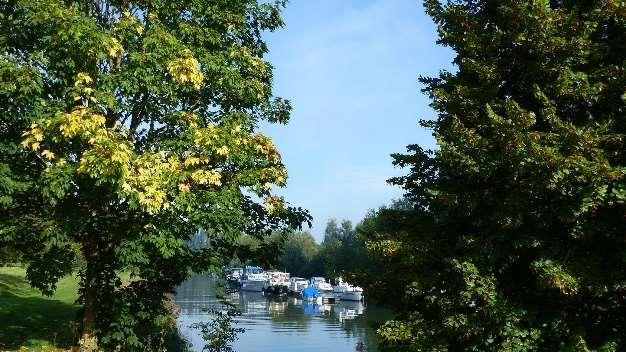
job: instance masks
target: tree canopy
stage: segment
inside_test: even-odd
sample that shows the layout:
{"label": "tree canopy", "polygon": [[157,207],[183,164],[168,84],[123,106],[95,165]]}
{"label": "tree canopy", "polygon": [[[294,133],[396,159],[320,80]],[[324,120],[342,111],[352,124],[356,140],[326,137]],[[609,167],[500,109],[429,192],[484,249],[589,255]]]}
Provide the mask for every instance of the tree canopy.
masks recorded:
{"label": "tree canopy", "polygon": [[[288,174],[271,139],[257,131],[260,122],[287,123],[291,109],[289,101],[272,95],[272,65],[263,58],[268,49],[261,34],[281,28],[280,10],[285,2],[267,3],[254,0],[202,1],[104,1],[19,0],[0,3],[0,189],[0,245],[18,248],[28,265],[28,279],[45,293],[53,292],[57,279],[71,272],[78,257],[86,262],[81,273],[81,301],[84,305],[82,343],[99,343],[108,349],[147,350],[161,344],[160,328],[165,318],[162,301],[192,271],[215,269],[236,250],[236,238],[243,233],[261,238],[285,227],[297,227],[309,217],[302,209],[286,206],[283,199],[272,194],[273,186],[284,186]],[[200,227],[209,235],[206,248],[190,248],[186,243]],[[131,273],[131,282],[123,285],[118,275],[123,271]]]}
{"label": "tree canopy", "polygon": [[396,165],[409,168],[409,175],[392,179],[393,183],[403,186],[413,209],[384,209],[374,216],[376,220],[364,233],[373,251],[389,258],[388,268],[403,274],[407,280],[390,280],[388,290],[401,290],[405,296],[394,305],[404,314],[380,329],[385,344],[397,350],[426,351],[620,351],[626,349],[626,241],[626,165],[624,140],[626,132],[626,8],[623,2],[607,1],[441,1],[425,0],[425,9],[438,25],[439,43],[455,51],[455,71],[420,79],[438,117],[421,123],[433,131],[439,148],[429,152],[414,144],[408,147],[410,153],[394,155]]}

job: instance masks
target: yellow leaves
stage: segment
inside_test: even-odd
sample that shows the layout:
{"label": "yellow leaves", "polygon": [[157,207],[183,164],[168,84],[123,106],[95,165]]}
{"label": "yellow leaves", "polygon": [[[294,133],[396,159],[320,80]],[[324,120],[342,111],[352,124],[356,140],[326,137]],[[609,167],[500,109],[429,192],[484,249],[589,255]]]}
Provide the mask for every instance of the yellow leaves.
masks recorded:
{"label": "yellow leaves", "polygon": [[120,42],[119,42],[117,38],[113,37],[112,37],[107,40],[105,44],[105,48],[109,57],[113,59],[115,59],[121,57],[124,51],[124,49]]}
{"label": "yellow leaves", "polygon": [[129,175],[132,151],[128,144],[117,141],[107,134],[104,134],[96,139],[93,145],[83,153],[78,164],[78,172],[88,175],[102,182],[105,181],[115,183]]}
{"label": "yellow leaves", "polygon": [[190,84],[196,89],[200,89],[201,86],[204,79],[204,75],[200,70],[199,62],[195,58],[191,56],[191,52],[187,50],[185,53],[185,57],[176,59],[170,62],[167,67],[170,75],[175,82],[183,85]]}
{"label": "yellow leaves", "polygon": [[139,202],[148,212],[155,213],[159,211],[168,207],[166,200],[168,195],[162,190],[153,185],[149,185],[144,188],[143,192],[136,193],[139,201]]}
{"label": "yellow leaves", "polygon": [[181,113],[180,114],[180,119],[186,123],[188,125],[192,127],[196,127],[199,120],[200,120],[197,114],[190,112],[183,112]]}
{"label": "yellow leaves", "polygon": [[144,31],[144,27],[136,16],[132,15],[130,11],[126,10],[122,12],[122,16],[118,22],[122,27],[134,29],[137,33],[138,35],[142,35]]}
{"label": "yellow leaves", "polygon": [[32,151],[39,151],[41,143],[44,139],[44,134],[42,129],[36,124],[32,124],[30,130],[25,131],[22,135],[23,139],[20,144],[24,149],[32,149]]}
{"label": "yellow leaves", "polygon": [[269,157],[274,160],[280,160],[280,155],[274,145],[272,140],[268,137],[264,135],[260,134],[256,134],[252,136],[252,140],[256,143],[255,148],[264,155]]}
{"label": "yellow leaves", "polygon": [[183,165],[186,167],[192,167],[197,166],[209,164],[210,158],[206,156],[191,156],[187,153],[185,160],[184,158]]}
{"label": "yellow leaves", "polygon": [[[279,186],[284,186],[287,178],[287,172],[285,168],[276,166],[278,167],[273,167],[265,168],[261,170],[261,174],[260,181],[267,183],[273,183]],[[266,185],[264,188],[268,188]]]}
{"label": "yellow leaves", "polygon": [[199,184],[207,185],[220,186],[222,185],[221,178],[221,173],[217,171],[213,170],[205,170],[201,169],[193,172],[191,175],[192,180],[193,180]]}
{"label": "yellow leaves", "polygon": [[190,157],[186,159],[185,158],[184,165],[187,166],[194,166],[200,164],[201,161],[200,158],[194,157]]}
{"label": "yellow leaves", "polygon": [[164,153],[146,153],[131,161],[128,175],[124,178],[124,182],[121,186],[121,191],[135,201],[137,205],[150,212],[154,213],[166,208],[168,205],[166,192],[169,182],[169,177],[173,177],[177,174],[178,163],[172,163]]}
{"label": "yellow leaves", "polygon": [[228,156],[230,150],[229,149],[227,146],[222,146],[216,150],[217,154],[223,156]]}
{"label": "yellow leaves", "polygon": [[545,288],[558,290],[562,295],[569,295],[576,294],[580,287],[579,279],[573,275],[567,267],[551,259],[540,259],[531,263],[531,269],[536,274],[539,284]]}
{"label": "yellow leaves", "polygon": [[217,129],[214,125],[209,125],[204,128],[199,128],[195,129],[193,133],[194,139],[194,144],[198,147],[204,148],[211,145],[215,141],[218,136]]}
{"label": "yellow leaves", "polygon": [[104,126],[106,120],[104,116],[93,112],[89,109],[83,106],[76,108],[71,112],[63,114],[60,121],[59,130],[64,137],[71,138],[79,135],[92,134],[96,130]]}
{"label": "yellow leaves", "polygon": [[39,142],[43,141],[44,137],[43,132],[42,130],[38,128],[35,128],[31,130],[31,134],[33,137],[35,141]]}
{"label": "yellow leaves", "polygon": [[55,154],[49,150],[45,149],[47,150],[42,151],[41,155],[45,158],[49,160],[51,160],[55,158]]}
{"label": "yellow leaves", "polygon": [[93,81],[93,80],[88,74],[83,72],[79,72],[76,76],[74,85],[77,87],[81,86],[90,85]]}
{"label": "yellow leaves", "polygon": [[389,257],[396,256],[402,247],[402,242],[397,240],[387,239],[375,241],[367,241],[366,246],[368,250],[379,254],[383,256]]}
{"label": "yellow leaves", "polygon": [[284,200],[282,197],[278,196],[268,196],[264,198],[264,205],[267,211],[271,214],[275,214],[281,212],[284,208]]}
{"label": "yellow leaves", "polygon": [[182,183],[178,185],[178,188],[180,192],[186,193],[190,192],[190,187],[189,185],[185,183]]}

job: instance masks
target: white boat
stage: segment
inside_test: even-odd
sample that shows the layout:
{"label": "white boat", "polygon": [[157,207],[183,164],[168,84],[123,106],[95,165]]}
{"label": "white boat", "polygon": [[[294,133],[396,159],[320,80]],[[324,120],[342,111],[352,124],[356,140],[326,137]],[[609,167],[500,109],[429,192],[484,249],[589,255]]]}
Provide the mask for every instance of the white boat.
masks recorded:
{"label": "white boat", "polygon": [[291,277],[289,281],[289,292],[292,294],[301,295],[301,291],[309,285],[309,283],[306,279],[298,277]]}
{"label": "white boat", "polygon": [[269,278],[267,274],[259,267],[246,267],[242,276],[241,277],[241,285],[240,290],[244,291],[259,292],[263,292],[264,289]]}
{"label": "white boat", "polygon": [[268,281],[267,285],[268,287],[275,286],[283,286],[287,289],[290,285],[290,274],[286,272],[276,271],[267,271],[264,273],[266,273],[268,277]]}
{"label": "white boat", "polygon": [[325,278],[321,277],[312,277],[310,280],[310,286],[314,287],[315,288],[323,295],[328,295],[333,293],[333,287],[327,282]]}
{"label": "white boat", "polygon": [[341,278],[337,278],[337,285],[333,287],[333,292],[338,299],[348,301],[361,301],[363,298],[363,289],[357,286],[353,286],[345,282]]}
{"label": "white boat", "polygon": [[290,274],[286,272],[276,271],[266,271],[267,277],[268,275],[268,280],[265,285],[264,290],[265,294],[269,296],[285,296],[288,294],[289,282]]}
{"label": "white boat", "polygon": [[227,281],[230,283],[236,283],[238,284],[244,271],[243,268],[229,268],[225,270],[226,276]]}

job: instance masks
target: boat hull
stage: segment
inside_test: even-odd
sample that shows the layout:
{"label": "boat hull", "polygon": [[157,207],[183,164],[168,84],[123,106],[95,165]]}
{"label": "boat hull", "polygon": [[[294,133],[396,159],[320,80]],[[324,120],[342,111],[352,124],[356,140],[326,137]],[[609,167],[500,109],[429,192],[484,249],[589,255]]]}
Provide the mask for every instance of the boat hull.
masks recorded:
{"label": "boat hull", "polygon": [[344,292],[339,294],[339,298],[340,300],[351,301],[361,301],[363,298],[362,292],[356,291],[353,291],[349,292]]}
{"label": "boat hull", "polygon": [[288,294],[288,290],[287,286],[281,285],[273,285],[265,288],[264,291],[266,295],[275,296],[285,296]]}
{"label": "boat hull", "polygon": [[263,281],[251,281],[245,280],[241,282],[241,285],[240,290],[244,291],[253,292],[263,292],[263,290],[265,286],[265,282]]}

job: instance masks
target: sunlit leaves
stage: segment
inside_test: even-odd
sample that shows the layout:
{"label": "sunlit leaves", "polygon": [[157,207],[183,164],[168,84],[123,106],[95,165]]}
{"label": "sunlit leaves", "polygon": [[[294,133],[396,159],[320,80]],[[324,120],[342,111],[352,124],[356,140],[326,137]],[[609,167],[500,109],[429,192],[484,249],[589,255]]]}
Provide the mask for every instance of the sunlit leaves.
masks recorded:
{"label": "sunlit leaves", "polygon": [[174,81],[182,85],[188,84],[198,89],[201,87],[204,79],[204,75],[199,67],[199,62],[195,58],[191,57],[191,52],[186,52],[187,57],[179,58],[171,61],[167,66],[168,71]]}

